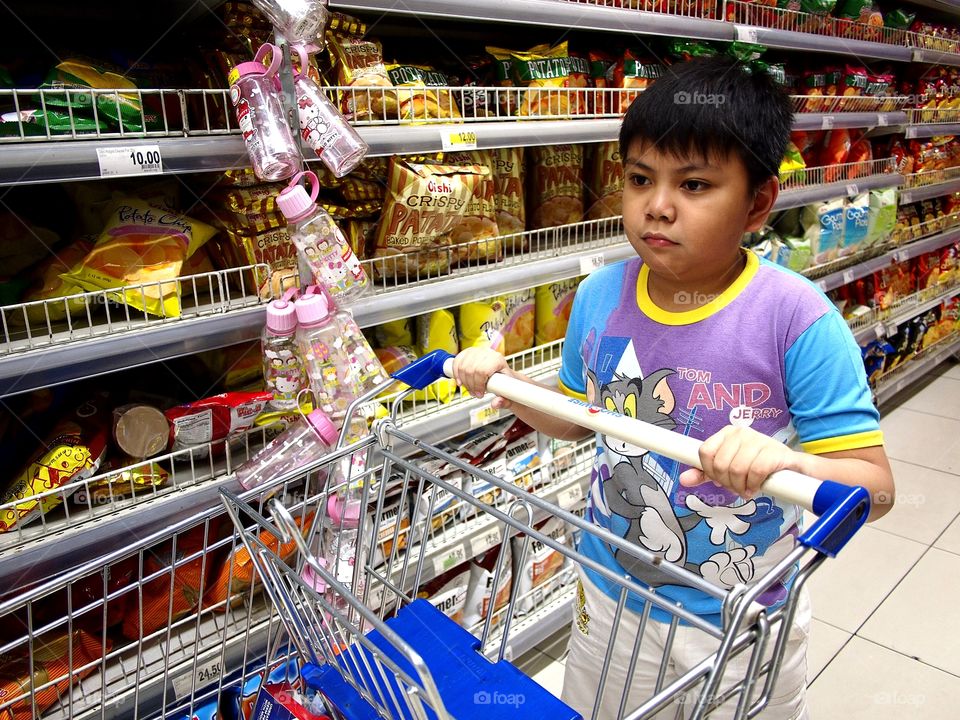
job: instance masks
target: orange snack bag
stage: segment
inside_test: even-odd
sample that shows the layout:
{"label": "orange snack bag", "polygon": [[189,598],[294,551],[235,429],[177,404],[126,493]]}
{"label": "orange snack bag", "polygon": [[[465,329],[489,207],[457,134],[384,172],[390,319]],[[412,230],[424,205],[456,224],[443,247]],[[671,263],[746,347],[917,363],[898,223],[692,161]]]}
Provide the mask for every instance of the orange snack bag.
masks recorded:
{"label": "orange snack bag", "polygon": [[623,168],[617,140],[594,145],[588,177],[587,196],[590,207],[585,218],[591,220],[622,215]]}
{"label": "orange snack bag", "polygon": [[[34,701],[37,713],[42,713],[52,706],[68,692],[71,685],[90,675],[97,667],[94,663],[101,658],[103,653],[112,649],[112,644],[108,638],[104,647],[98,638],[84,630],[78,629],[69,634],[57,635],[50,633],[33,639],[32,666],[30,657],[25,647],[15,656],[0,657],[0,699],[6,702],[19,697],[16,702],[0,711],[0,720],[15,720],[32,716]],[[51,682],[55,683],[31,695],[31,689]],[[73,668],[86,668],[71,674],[71,658]]]}
{"label": "orange snack bag", "polygon": [[[141,200],[129,199],[121,201],[111,212],[108,223],[92,251],[72,270],[62,275],[63,279],[88,291],[108,290],[107,296],[111,299],[151,314],[174,318],[180,314],[179,285],[176,281],[185,260],[216,233],[213,227],[166,209],[159,209]],[[145,286],[122,290],[127,286],[141,286]]]}
{"label": "orange snack bag", "polygon": [[[523,148],[498,148],[489,152],[494,185],[494,203],[497,226],[501,235],[506,236],[523,233],[526,229],[525,195],[524,191],[525,177],[525,169]],[[514,252],[525,250],[523,238],[516,237],[506,240],[507,249]]]}
{"label": "orange snack bag", "polygon": [[485,151],[446,153],[444,157],[444,163],[486,168],[488,172],[481,181],[479,186],[468,203],[461,221],[451,233],[452,244],[459,246],[455,256],[458,262],[471,262],[479,260],[497,260],[502,254],[502,243],[499,239],[501,232],[498,225],[495,199],[496,189],[496,182],[492,173],[492,153]]}
{"label": "orange snack bag", "polygon": [[544,50],[538,47],[525,52],[512,52],[512,72],[518,85],[529,88],[524,94],[518,112],[519,116],[558,116],[584,114],[588,112],[586,92],[570,92],[558,89],[585,88],[589,86],[589,65],[586,59],[569,53],[568,44],[565,40],[555,47]]}
{"label": "orange snack bag", "polygon": [[614,87],[638,91],[621,94],[618,112],[623,115],[640,92],[646,89],[662,75],[664,68],[661,64],[649,59],[644,59],[636,53],[628,49],[616,64],[614,70]]}
{"label": "orange snack bag", "polygon": [[583,218],[583,147],[579,145],[556,145],[531,148],[532,167],[529,198],[531,214],[531,228],[538,229],[580,222]]}

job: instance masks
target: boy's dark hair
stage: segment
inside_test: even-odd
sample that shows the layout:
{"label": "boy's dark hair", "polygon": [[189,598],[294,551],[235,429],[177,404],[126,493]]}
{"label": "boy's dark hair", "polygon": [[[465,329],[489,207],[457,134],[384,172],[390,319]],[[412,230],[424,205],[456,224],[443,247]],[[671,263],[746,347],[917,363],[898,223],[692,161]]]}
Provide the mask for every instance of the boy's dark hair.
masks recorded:
{"label": "boy's dark hair", "polygon": [[706,158],[712,156],[729,157],[730,152],[736,153],[746,167],[751,188],[755,190],[772,175],[777,175],[789,140],[793,113],[791,100],[770,75],[760,70],[751,69],[731,56],[701,57],[670,66],[652,86],[638,96],[628,109],[620,130],[620,152],[625,161],[630,143],[639,139],[661,151],[680,157],[696,154]]}

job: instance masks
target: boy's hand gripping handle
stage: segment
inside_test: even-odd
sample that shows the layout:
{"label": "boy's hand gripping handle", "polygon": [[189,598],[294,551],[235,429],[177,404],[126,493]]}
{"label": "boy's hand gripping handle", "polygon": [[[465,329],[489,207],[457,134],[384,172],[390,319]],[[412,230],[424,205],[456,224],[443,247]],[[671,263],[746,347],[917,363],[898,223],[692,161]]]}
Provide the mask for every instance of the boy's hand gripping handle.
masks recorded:
{"label": "boy's hand gripping handle", "polygon": [[[633,418],[627,417],[521,380],[497,372],[488,380],[487,391],[531,408],[670,458],[695,468],[702,469],[699,455],[700,441]],[[853,487],[830,481],[821,481],[790,470],[781,470],[769,476],[760,489],[762,493],[785,502],[797,504],[820,516],[819,520],[798,539],[802,544],[832,556],[840,550],[866,520],[870,509],[870,495],[863,487]],[[443,376],[452,377],[453,356],[442,351],[434,351],[396,373],[394,378],[420,389]]]}

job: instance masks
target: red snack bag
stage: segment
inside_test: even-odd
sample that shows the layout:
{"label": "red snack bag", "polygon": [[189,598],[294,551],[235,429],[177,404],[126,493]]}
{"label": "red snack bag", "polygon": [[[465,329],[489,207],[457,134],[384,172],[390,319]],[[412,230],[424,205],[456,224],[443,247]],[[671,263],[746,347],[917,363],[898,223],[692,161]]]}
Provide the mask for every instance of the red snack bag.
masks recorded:
{"label": "red snack bag", "polygon": [[836,182],[842,179],[847,169],[838,167],[847,161],[851,145],[851,139],[849,130],[836,128],[828,132],[824,146],[819,156],[818,165],[826,166],[825,177],[825,182]]}
{"label": "red snack bag", "polygon": [[868,139],[862,139],[851,145],[847,160],[848,163],[857,163],[860,165],[854,165],[849,168],[847,174],[847,179],[851,180],[871,174],[872,169],[868,162],[873,160],[872,148]]}
{"label": "red snack bag", "polygon": [[612,112],[613,102],[610,93],[603,91],[613,87],[612,72],[615,61],[609,54],[603,51],[589,51],[588,56],[590,71],[590,77],[593,87],[600,91],[594,94],[594,99],[592,111],[598,114]]}
{"label": "red snack bag", "polygon": [[800,84],[800,94],[808,97],[801,106],[800,112],[807,113],[825,112],[832,100],[824,100],[822,96],[827,95],[827,78],[825,72],[808,70],[803,73]]}
{"label": "red snack bag", "polygon": [[[644,58],[635,52],[628,49],[616,64],[614,70],[614,87],[642,91],[649,87],[663,72],[663,66],[654,60]],[[618,112],[624,114],[640,92],[626,92],[621,97]]]}
{"label": "red snack bag", "polygon": [[[270,392],[228,392],[169,409],[164,413],[171,425],[169,446],[172,452],[190,447],[223,440],[230,435],[250,428],[267,403],[273,398]],[[222,443],[214,446],[215,451],[222,450]]]}
{"label": "red snack bag", "polygon": [[819,131],[796,131],[791,134],[791,140],[797,148],[802,156],[807,167],[816,167],[818,160],[818,155],[822,145],[826,132],[821,130]]}

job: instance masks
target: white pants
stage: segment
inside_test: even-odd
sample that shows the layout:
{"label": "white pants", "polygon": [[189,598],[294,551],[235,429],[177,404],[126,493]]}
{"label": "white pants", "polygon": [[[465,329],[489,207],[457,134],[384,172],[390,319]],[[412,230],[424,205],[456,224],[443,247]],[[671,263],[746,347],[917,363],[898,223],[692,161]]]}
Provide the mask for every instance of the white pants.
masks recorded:
{"label": "white pants", "polygon": [[[593,718],[594,704],[615,615],[617,603],[598,588],[580,572],[580,584],[583,589],[574,605],[574,620],[571,630],[562,696],[563,701],[582,714],[585,720]],[[803,588],[778,678],[769,703],[759,717],[765,720],[802,720],[808,717],[805,702],[806,676],[806,651],[810,621],[809,597]],[[639,628],[640,616],[624,607],[614,642],[614,649],[605,686],[596,717],[600,720],[615,720],[618,715],[628,667]],[[653,696],[670,625],[650,619],[639,649],[635,672],[631,679],[626,711],[627,715]],[[720,642],[697,628],[680,625],[677,629],[663,687],[680,677],[717,649]],[[749,650],[730,660],[719,688],[721,692],[746,675],[750,654]],[[682,697],[656,715],[657,720],[684,718]],[[708,716],[713,720],[733,717],[739,698],[735,696]],[[771,633],[763,661],[769,660],[779,632],[779,624]],[[688,699],[692,706],[698,694],[699,686],[695,686]],[[763,676],[757,684],[762,688]]]}

